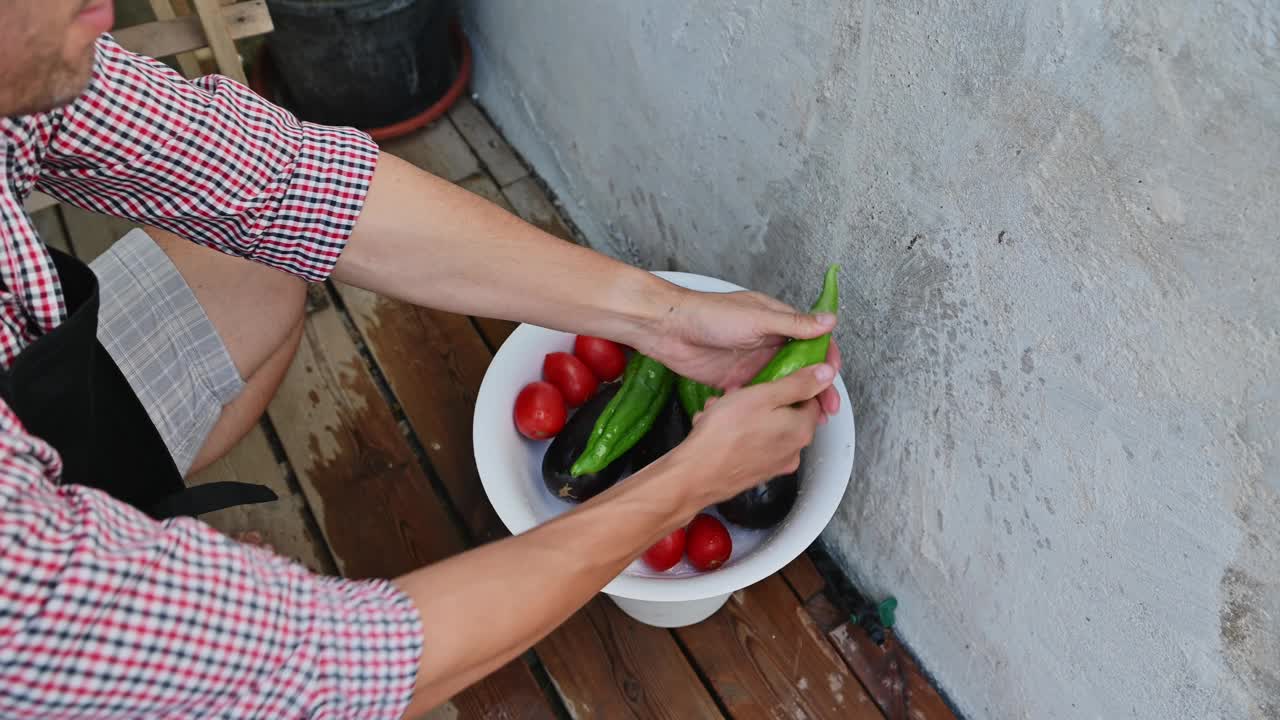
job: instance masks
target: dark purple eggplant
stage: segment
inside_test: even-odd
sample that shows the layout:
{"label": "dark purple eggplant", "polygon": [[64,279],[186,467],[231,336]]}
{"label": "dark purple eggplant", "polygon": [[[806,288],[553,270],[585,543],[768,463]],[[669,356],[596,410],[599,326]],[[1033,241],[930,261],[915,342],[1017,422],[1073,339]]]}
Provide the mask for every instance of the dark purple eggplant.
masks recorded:
{"label": "dark purple eggplant", "polygon": [[620,388],[620,383],[615,382],[601,386],[597,393],[573,414],[564,427],[551,443],[543,457],[542,472],[544,483],[550,492],[560,498],[572,502],[583,502],[609,488],[621,478],[630,467],[636,448],[631,449],[599,472],[574,477],[571,473],[571,468],[586,447],[597,419]]}
{"label": "dark purple eggplant", "polygon": [[790,512],[798,494],[799,469],[797,472],[778,477],[741,493],[717,505],[717,509],[726,520],[742,527],[754,529],[765,529],[775,526]]}

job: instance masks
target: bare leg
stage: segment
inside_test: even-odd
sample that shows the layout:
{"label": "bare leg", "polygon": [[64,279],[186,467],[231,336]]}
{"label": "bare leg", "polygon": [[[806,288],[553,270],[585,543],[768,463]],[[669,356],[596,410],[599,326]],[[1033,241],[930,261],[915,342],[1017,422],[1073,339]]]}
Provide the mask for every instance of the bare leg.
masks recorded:
{"label": "bare leg", "polygon": [[306,289],[302,280],[274,269],[199,246],[162,230],[146,228],[146,232],[169,257],[192,290],[226,346],[236,367],[246,384],[242,393],[226,406],[195,459],[189,474],[197,472],[228,452],[258,421],[287,371],[302,337]]}

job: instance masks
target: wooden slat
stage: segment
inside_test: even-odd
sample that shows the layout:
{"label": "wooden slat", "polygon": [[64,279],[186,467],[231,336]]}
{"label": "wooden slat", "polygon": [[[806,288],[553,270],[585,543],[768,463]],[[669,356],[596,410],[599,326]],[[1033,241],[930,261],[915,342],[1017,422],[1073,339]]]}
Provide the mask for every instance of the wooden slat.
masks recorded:
{"label": "wooden slat", "polygon": [[111,245],[138,225],[126,220],[90,212],[68,205],[60,206],[71,246],[76,256],[85,262],[90,262],[108,249]]}
{"label": "wooden slat", "polygon": [[820,631],[827,633],[850,619],[850,615],[834,603],[825,591],[815,595],[804,602],[804,607]]}
{"label": "wooden slat", "polygon": [[[172,0],[148,0],[157,21],[166,21],[178,18]],[[200,68],[197,60],[192,53],[179,53],[175,59],[183,75],[189,79],[197,77],[200,73]]]}
{"label": "wooden slat", "polygon": [[897,641],[892,631],[887,631],[884,647],[877,645],[861,628],[846,622],[828,634],[837,651],[874,697],[875,701],[889,720],[955,720],[955,715],[920,670],[916,663]]}
{"label": "wooden slat", "polygon": [[[268,411],[300,484],[340,570],[348,577],[392,577],[462,551],[463,539],[432,488],[332,304],[320,302],[309,316],[302,345]],[[518,659],[451,699],[461,718],[504,717],[552,720],[555,716],[527,666]],[[519,705],[490,707],[492,698],[509,697]]]}
{"label": "wooden slat", "polygon": [[194,8],[203,28],[208,46],[212,52],[221,74],[243,84],[247,84],[244,68],[229,27],[223,15],[223,7],[220,0],[192,0]]}
{"label": "wooden slat", "polygon": [[270,417],[341,573],[349,577],[393,577],[463,550],[463,542],[425,476],[332,304],[311,313],[299,352],[269,407]]}
{"label": "wooden slat", "polygon": [[65,228],[57,207],[50,207],[32,215],[32,220],[37,233],[42,241],[48,245],[64,252],[70,252],[70,247],[68,242]]}
{"label": "wooden slat", "polygon": [[480,165],[472,151],[452,124],[446,120],[441,120],[414,134],[381,143],[381,149],[449,181],[457,182],[481,171]]}
{"label": "wooden slat", "polygon": [[[125,48],[140,54],[158,58],[193,51],[207,46],[208,42],[199,17],[194,15],[167,21],[159,21],[132,26],[114,31],[114,38]],[[219,8],[232,39],[242,39],[268,33],[273,27],[265,0],[247,0]]]}
{"label": "wooden slat", "polygon": [[626,616],[607,598],[600,595],[536,648],[574,720],[613,720],[617,718],[686,720],[719,718],[723,716],[684,658],[675,649],[669,631],[643,625]]}
{"label": "wooden slat", "polygon": [[706,621],[676,631],[693,658],[735,720],[763,720],[781,717],[830,718],[834,720],[873,719],[883,717],[873,700],[824,638],[783,578],[775,575],[736,593],[721,611]]}
{"label": "wooden slat", "polygon": [[532,176],[527,176],[503,188],[502,191],[518,215],[530,223],[551,234],[571,242],[577,242],[572,233],[550,199]]}
{"label": "wooden slat", "polygon": [[506,535],[501,524],[485,496],[476,471],[472,449],[471,421],[476,397],[491,355],[467,317],[423,308],[384,298],[359,288],[338,284],[338,288],[354,323],[370,349],[434,467],[471,532],[482,542]]}
{"label": "wooden slat", "polygon": [[258,531],[275,552],[298,562],[315,572],[331,575],[336,574],[336,567],[312,520],[304,498],[287,483],[285,470],[274,457],[261,425],[256,427],[225,456],[187,480],[188,486],[223,481],[251,482],[266,485],[276,492],[280,499],[274,502],[229,508],[204,515],[200,519],[227,535],[247,531]]}
{"label": "wooden slat", "polygon": [[822,592],[826,586],[825,580],[807,553],[803,553],[785,566],[781,572],[784,577],[803,603]]}
{"label": "wooden slat", "polygon": [[450,111],[449,117],[499,186],[504,186],[527,175],[528,171],[502,136],[468,97],[462,97]]}

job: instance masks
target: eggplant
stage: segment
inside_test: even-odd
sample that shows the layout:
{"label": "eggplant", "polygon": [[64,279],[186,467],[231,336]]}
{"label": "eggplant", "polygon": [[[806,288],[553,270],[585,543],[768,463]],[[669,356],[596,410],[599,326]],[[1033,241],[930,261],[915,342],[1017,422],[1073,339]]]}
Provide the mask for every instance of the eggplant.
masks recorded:
{"label": "eggplant", "polygon": [[632,456],[629,460],[628,474],[641,470],[660,458],[681,443],[691,430],[692,425],[673,392],[667,404],[660,412],[652,427],[632,450]]}
{"label": "eggplant", "polygon": [[622,385],[616,382],[601,386],[596,394],[575,412],[545,452],[542,464],[542,474],[545,485],[553,495],[571,502],[583,502],[606,490],[619,480],[630,466],[630,460],[635,452],[633,448],[599,472],[574,477],[571,473],[571,468],[586,447],[597,419]]}
{"label": "eggplant", "polygon": [[718,504],[717,508],[723,517],[729,522],[742,527],[754,529],[765,529],[777,525],[791,510],[798,494],[799,469],[796,472],[774,478]]}

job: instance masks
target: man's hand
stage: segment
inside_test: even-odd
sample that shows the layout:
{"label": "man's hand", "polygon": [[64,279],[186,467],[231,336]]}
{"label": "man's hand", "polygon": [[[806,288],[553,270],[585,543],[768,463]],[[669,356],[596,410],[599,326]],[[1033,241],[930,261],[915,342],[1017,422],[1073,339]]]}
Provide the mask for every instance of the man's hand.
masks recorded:
{"label": "man's hand", "polygon": [[706,409],[695,418],[692,433],[673,453],[673,458],[692,478],[699,478],[695,488],[706,494],[693,499],[694,508],[703,507],[722,501],[772,478],[793,472],[799,467],[801,451],[812,442],[817,424],[827,417],[816,398],[829,390],[836,374],[830,364],[820,364],[769,383],[730,391],[721,398],[712,398]]}
{"label": "man's hand", "polygon": [[[656,333],[636,347],[681,375],[720,388],[734,388],[745,384],[761,369],[788,338],[808,339],[832,332],[837,319],[829,314],[809,315],[775,299],[756,292],[708,293],[686,291],[680,295]],[[839,396],[834,388],[827,387],[818,399],[824,413],[819,421],[839,410]],[[836,343],[832,341],[826,361],[838,375],[841,365],[841,357]]]}

